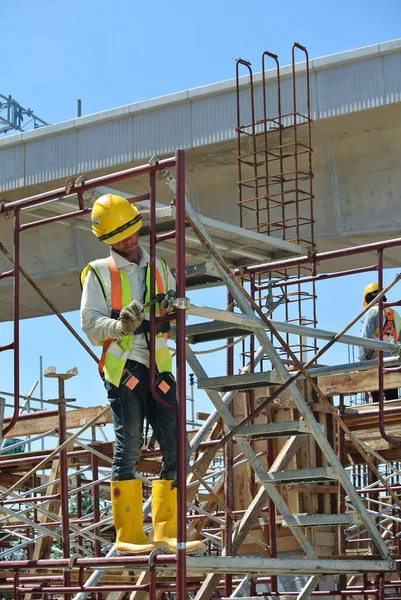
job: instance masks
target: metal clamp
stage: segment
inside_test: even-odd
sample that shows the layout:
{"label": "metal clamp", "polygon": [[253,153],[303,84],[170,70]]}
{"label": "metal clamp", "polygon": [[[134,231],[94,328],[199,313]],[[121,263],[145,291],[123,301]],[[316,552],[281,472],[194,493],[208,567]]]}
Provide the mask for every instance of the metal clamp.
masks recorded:
{"label": "metal clamp", "polygon": [[148,563],[150,568],[154,567],[156,562],[156,557],[161,554],[163,554],[163,549],[159,548],[156,548],[150,552],[148,559]]}
{"label": "metal clamp", "polygon": [[282,286],[280,286],[282,293],[281,297],[280,295],[276,301],[274,298],[272,286],[275,284],[275,280],[271,280],[268,284],[268,293],[265,300],[265,306],[267,310],[267,315],[271,318],[275,309],[281,304],[288,302],[287,294],[283,290]]}
{"label": "metal clamp", "polygon": [[176,299],[176,295],[174,290],[169,290],[160,304],[160,307],[163,312],[167,314],[173,312],[175,307],[174,303]]}
{"label": "metal clamp", "polygon": [[184,298],[175,298],[177,299],[173,302],[173,306],[177,309],[184,310],[189,310],[190,306],[190,299],[186,297],[182,297]]}
{"label": "metal clamp", "polygon": [[[13,213],[11,212],[5,212],[3,213],[6,220],[9,220],[13,215]],[[2,208],[2,207],[6,205],[6,200],[4,199],[0,199],[0,212]]]}
{"label": "metal clamp", "polygon": [[[159,170],[157,175],[159,179],[164,179],[170,177],[168,176],[172,177],[171,176],[167,168],[166,168]],[[150,159],[149,160],[149,164],[152,165],[157,165],[161,159],[160,160],[160,156],[156,155],[152,155]]]}
{"label": "metal clamp", "polygon": [[67,568],[68,570],[74,568],[76,565],[77,559],[81,558],[81,556],[79,553],[76,553],[72,554],[69,560],[68,568]]}

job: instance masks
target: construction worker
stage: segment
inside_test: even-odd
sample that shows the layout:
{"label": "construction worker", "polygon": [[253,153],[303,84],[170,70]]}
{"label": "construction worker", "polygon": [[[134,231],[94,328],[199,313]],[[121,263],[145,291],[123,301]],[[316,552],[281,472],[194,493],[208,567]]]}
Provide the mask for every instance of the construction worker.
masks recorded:
{"label": "construction worker", "polygon": [[[99,369],[104,380],[111,409],[115,434],[115,450],[112,463],[111,482],[112,513],[117,536],[116,545],[118,553],[144,553],[160,547],[175,552],[177,548],[176,530],[177,516],[176,489],[173,485],[177,467],[177,446],[176,385],[172,372],[172,358],[167,345],[166,324],[158,327],[155,343],[157,373],[149,373],[149,309],[142,306],[150,301],[150,256],[138,241],[138,233],[142,225],[141,216],[136,207],[121,196],[106,194],[95,200],[91,214],[92,230],[98,239],[110,246],[110,257],[90,262],[82,272],[81,326],[94,346],[103,346]],[[151,425],[162,452],[162,467],[159,480],[152,482],[152,501],[153,541],[146,535],[143,528],[142,499],[142,481],[134,476],[141,456],[145,415]],[[164,259],[156,258],[155,294],[162,294],[175,288],[175,281]],[[150,378],[155,376],[158,395],[172,410],[154,400],[150,392]],[[203,542],[188,542],[187,551],[204,551]],[[160,315],[160,305],[156,303],[156,315]]]}
{"label": "construction worker", "polygon": [[[383,340],[389,342],[398,342],[400,336],[401,326],[401,318],[398,312],[391,308],[384,308],[383,315]],[[366,313],[363,322],[361,332],[361,337],[372,338],[379,338],[379,332],[378,305],[375,305]],[[375,281],[367,285],[363,294],[363,306],[367,306],[378,294],[378,285]],[[359,347],[359,360],[368,360],[378,357],[378,351],[362,347]],[[384,391],[384,395],[386,400],[398,399],[398,389],[389,389]],[[378,392],[371,392],[372,402],[377,402],[379,398]],[[390,356],[392,353],[384,353],[385,356]],[[384,295],[382,300],[387,301]]]}

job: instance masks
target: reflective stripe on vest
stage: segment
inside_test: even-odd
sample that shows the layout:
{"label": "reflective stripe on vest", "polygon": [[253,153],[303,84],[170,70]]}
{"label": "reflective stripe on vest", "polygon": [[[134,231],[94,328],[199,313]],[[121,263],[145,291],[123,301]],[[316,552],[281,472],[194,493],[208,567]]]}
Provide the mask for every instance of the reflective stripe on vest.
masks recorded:
{"label": "reflective stripe on vest", "polygon": [[[123,268],[119,270],[111,256],[105,259],[100,259],[89,263],[81,273],[81,280],[82,286],[89,269],[94,272],[102,288],[106,303],[111,300],[112,311],[120,312],[121,308],[131,302],[131,293],[128,278]],[[130,352],[132,343],[132,335],[126,335],[116,340],[110,339],[104,341],[102,345],[103,348],[102,353],[98,366],[99,374],[118,388],[121,379],[125,364]]]}
{"label": "reflective stripe on vest", "polygon": [[[168,333],[156,333],[155,348],[156,367],[159,373],[172,371],[172,358],[167,345]],[[158,268],[156,268],[155,295],[167,292],[166,288],[168,285],[168,280],[167,267],[164,259],[159,259],[163,272],[163,278]],[[150,302],[150,266],[148,265],[146,273],[146,278],[145,282],[146,288],[144,303]],[[157,302],[155,306],[156,315],[163,315],[163,312],[160,308],[160,306]],[[150,307],[146,307],[143,312],[150,312]],[[150,334],[146,333],[148,339],[149,341]],[[166,282],[166,285],[162,282]]]}
{"label": "reflective stripe on vest", "polygon": [[[401,329],[401,318],[399,314],[391,308],[385,308],[384,310],[385,320],[383,328],[383,340],[393,340],[397,342],[399,337],[399,333]],[[378,325],[374,332],[374,337],[379,338],[379,328]],[[378,314],[378,306],[373,307]]]}
{"label": "reflective stripe on vest", "polygon": [[[82,286],[90,268],[95,274],[99,280],[107,305],[111,298],[112,311],[119,311],[131,302],[131,293],[128,278],[124,270],[117,267],[111,256],[106,259],[100,259],[92,262],[84,268],[81,274],[81,282]],[[99,364],[99,372],[105,380],[110,382],[117,387],[119,386],[123,371],[131,349],[132,341],[132,335],[128,335],[116,340],[104,340],[102,355]],[[157,334],[155,344],[155,353],[156,365],[159,372],[167,371],[172,372],[172,358],[167,346],[167,334],[165,338],[162,334]],[[156,268],[156,293],[164,292],[163,280],[160,274],[161,269],[167,282],[167,269],[164,261],[160,261],[162,269]],[[148,265],[146,271],[146,296],[149,296],[150,282],[150,266]]]}

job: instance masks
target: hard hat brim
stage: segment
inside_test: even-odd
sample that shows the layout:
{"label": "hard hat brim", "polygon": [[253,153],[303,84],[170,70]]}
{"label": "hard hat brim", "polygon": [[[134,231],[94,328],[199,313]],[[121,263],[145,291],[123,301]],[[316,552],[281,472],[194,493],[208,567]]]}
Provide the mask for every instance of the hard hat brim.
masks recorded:
{"label": "hard hat brim", "polygon": [[141,229],[142,225],[142,220],[139,214],[132,220],[111,232],[105,235],[99,235],[96,230],[96,226],[92,226],[93,233],[97,236],[99,240],[104,242],[109,245],[113,245],[123,240],[137,232]]}

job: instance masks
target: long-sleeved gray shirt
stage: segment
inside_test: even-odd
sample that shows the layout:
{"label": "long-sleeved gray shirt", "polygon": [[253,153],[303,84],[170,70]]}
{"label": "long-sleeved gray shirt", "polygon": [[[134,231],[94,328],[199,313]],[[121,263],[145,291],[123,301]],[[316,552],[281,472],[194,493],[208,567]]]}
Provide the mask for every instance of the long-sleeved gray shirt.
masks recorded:
{"label": "long-sleeved gray shirt", "polygon": [[[81,326],[94,346],[100,345],[107,339],[114,336],[116,321],[111,318],[111,282],[106,282],[108,302],[106,303],[98,278],[90,269],[84,281],[81,303]],[[145,249],[139,246],[139,264],[131,263],[110,248],[110,252],[118,268],[122,268],[126,272],[130,286],[131,300],[137,300],[143,304],[145,289],[146,269],[150,259],[149,255]],[[131,350],[128,358],[149,366],[149,352],[146,339],[144,334],[133,335]],[[168,286],[165,291],[176,289],[175,280],[167,267],[168,279]],[[145,313],[145,319],[149,319],[149,313]],[[161,269],[160,261],[157,261],[159,269]]]}
{"label": "long-sleeved gray shirt", "polygon": [[[366,314],[362,324],[361,332],[361,336],[367,338],[373,339],[375,337],[374,333],[378,327],[378,309],[372,306]],[[369,360],[378,357],[378,351],[369,348],[359,347],[359,354],[358,356],[359,360]],[[386,317],[383,312],[383,326],[386,321]],[[386,352],[383,356],[390,356],[390,353]],[[397,312],[396,314],[398,317],[397,322],[400,318]]]}

